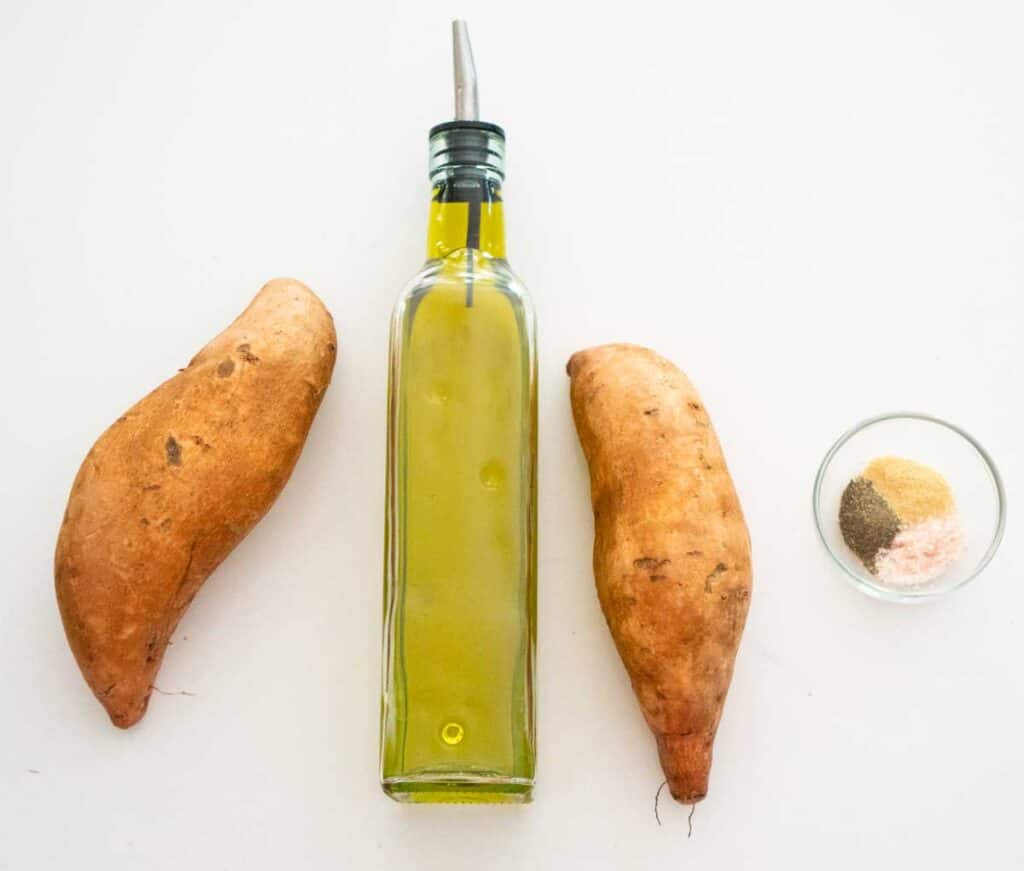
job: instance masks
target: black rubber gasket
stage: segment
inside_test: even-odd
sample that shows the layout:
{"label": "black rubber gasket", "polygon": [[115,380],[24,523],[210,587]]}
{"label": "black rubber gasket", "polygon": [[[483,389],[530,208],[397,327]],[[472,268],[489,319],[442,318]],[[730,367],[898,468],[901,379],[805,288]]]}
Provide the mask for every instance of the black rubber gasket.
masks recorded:
{"label": "black rubber gasket", "polygon": [[504,140],[506,138],[504,129],[495,124],[488,122],[465,120],[455,120],[438,124],[432,127],[429,132],[428,138],[432,138],[436,134],[452,130],[465,129],[481,130],[493,133],[499,136]]}

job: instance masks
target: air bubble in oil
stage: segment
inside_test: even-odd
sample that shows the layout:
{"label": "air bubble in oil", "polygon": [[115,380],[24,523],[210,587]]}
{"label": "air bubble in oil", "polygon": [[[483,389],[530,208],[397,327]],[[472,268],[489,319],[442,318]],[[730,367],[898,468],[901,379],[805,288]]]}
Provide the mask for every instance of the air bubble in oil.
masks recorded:
{"label": "air bubble in oil", "polygon": [[441,736],[444,743],[450,746],[454,746],[460,743],[464,737],[464,729],[460,724],[453,722],[449,722],[441,729]]}
{"label": "air bubble in oil", "polygon": [[505,468],[503,464],[497,460],[490,460],[482,466],[480,473],[480,479],[483,486],[489,490],[499,490],[504,486],[506,477]]}

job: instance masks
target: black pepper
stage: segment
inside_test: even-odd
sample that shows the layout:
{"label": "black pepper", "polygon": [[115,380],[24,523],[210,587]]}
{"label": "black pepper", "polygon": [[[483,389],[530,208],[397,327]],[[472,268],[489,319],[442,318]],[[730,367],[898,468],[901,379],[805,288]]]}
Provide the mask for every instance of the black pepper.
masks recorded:
{"label": "black pepper", "polygon": [[875,572],[875,560],[879,552],[890,546],[900,529],[900,521],[887,502],[876,490],[873,484],[863,477],[856,477],[849,482],[841,497],[839,516],[840,529],[845,542],[871,572]]}

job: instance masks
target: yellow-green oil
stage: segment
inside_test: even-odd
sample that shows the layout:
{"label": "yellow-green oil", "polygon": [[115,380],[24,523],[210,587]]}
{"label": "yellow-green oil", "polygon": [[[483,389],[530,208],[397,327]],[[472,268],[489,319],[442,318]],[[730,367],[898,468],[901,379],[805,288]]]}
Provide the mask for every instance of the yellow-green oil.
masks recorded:
{"label": "yellow-green oil", "polygon": [[[389,418],[388,505],[385,593],[385,664],[382,733],[382,784],[393,798],[415,801],[522,801],[530,799],[534,771],[533,664],[535,633],[535,531],[536,393],[532,316],[526,299],[505,264],[501,201],[478,203],[479,215],[470,216],[471,203],[444,201],[436,192],[431,211],[427,269],[398,303],[392,330]],[[469,222],[478,223],[473,247],[466,247]]]}

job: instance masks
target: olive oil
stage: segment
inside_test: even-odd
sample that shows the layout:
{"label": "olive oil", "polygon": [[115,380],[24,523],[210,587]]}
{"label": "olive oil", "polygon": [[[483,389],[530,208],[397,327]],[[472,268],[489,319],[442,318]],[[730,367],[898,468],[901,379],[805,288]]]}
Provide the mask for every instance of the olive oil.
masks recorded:
{"label": "olive oil", "polygon": [[464,27],[456,26],[457,119],[431,130],[431,179],[434,189],[429,218],[427,264],[399,297],[393,316],[390,349],[381,778],[384,791],[398,800],[520,802],[531,799],[534,771],[533,675],[535,642],[536,362],[533,314],[527,295],[505,261],[501,184],[504,174],[504,133],[497,126],[475,121],[475,81]]}

